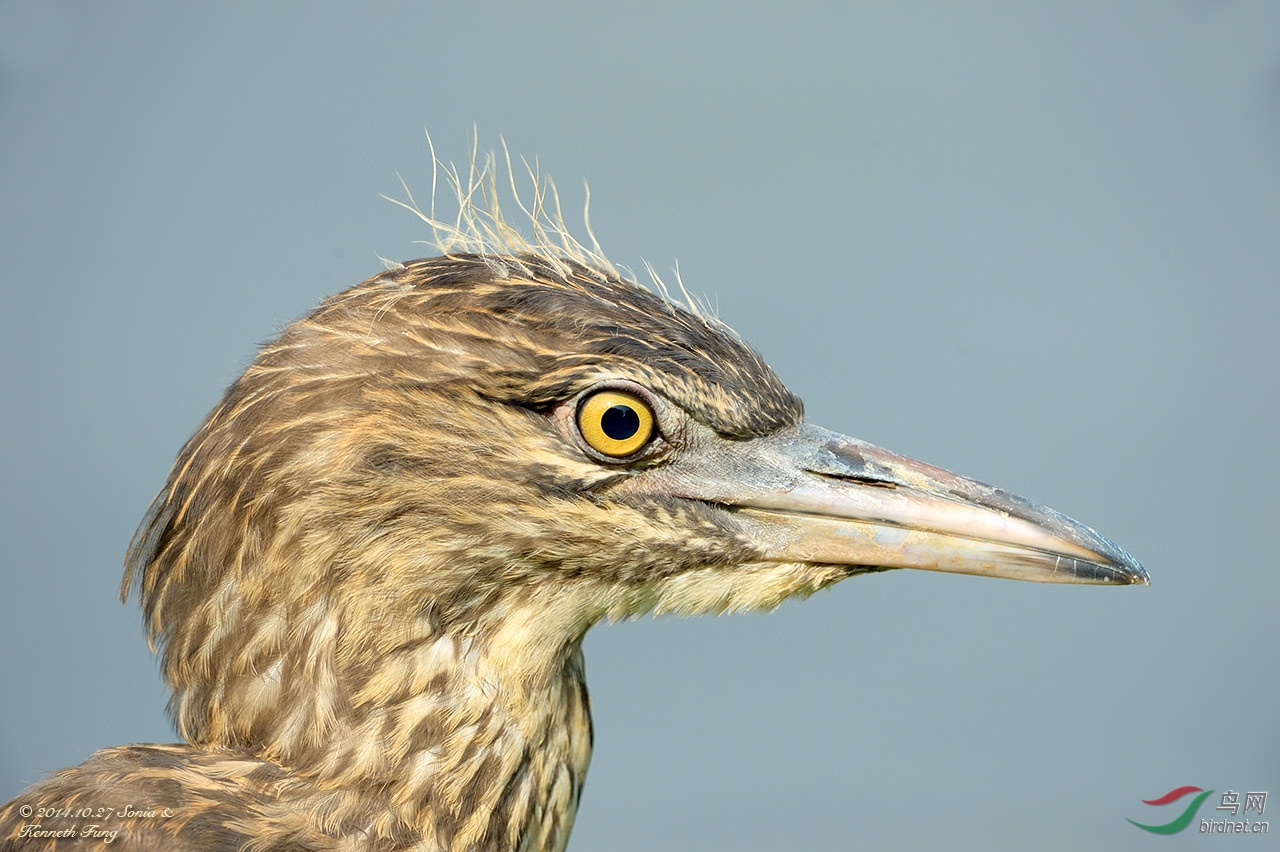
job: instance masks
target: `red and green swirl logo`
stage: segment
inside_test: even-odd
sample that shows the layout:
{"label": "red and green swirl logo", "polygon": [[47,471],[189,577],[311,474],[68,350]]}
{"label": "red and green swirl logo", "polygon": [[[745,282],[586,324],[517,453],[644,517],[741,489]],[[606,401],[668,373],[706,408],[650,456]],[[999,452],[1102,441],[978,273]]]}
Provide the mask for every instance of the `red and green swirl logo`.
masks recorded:
{"label": "red and green swirl logo", "polygon": [[1177,833],[1186,828],[1195,817],[1200,807],[1206,798],[1212,794],[1213,790],[1203,791],[1200,787],[1190,786],[1184,786],[1176,788],[1157,798],[1150,800],[1142,800],[1144,804],[1155,806],[1162,806],[1178,800],[1191,793],[1199,793],[1190,802],[1179,816],[1167,823],[1156,825],[1148,825],[1126,818],[1128,822],[1148,832],[1167,835]]}

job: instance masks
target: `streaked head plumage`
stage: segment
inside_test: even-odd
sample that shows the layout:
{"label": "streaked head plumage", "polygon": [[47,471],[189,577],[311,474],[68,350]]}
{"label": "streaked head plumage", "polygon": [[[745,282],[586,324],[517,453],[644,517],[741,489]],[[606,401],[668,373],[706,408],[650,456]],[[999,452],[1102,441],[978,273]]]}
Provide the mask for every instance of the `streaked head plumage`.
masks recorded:
{"label": "streaked head plumage", "polygon": [[[546,625],[571,643],[595,620],[658,610],[700,611],[775,605],[798,586],[809,592],[838,575],[829,568],[744,598],[719,576],[709,584],[678,578],[691,572],[717,575],[753,560],[753,551],[711,505],[621,493],[619,480],[645,475],[678,452],[690,425],[730,441],[751,439],[800,422],[803,408],[756,352],[704,310],[674,302],[657,279],[654,293],[575,240],[544,202],[523,206],[536,239],[526,241],[501,215],[493,169],[478,168],[465,186],[451,169],[461,213],[453,226],[433,222],[444,256],[398,264],[323,303],[265,346],[187,444],[129,549],[127,581],[138,583],[151,636],[164,648],[164,671],[176,690],[175,713],[193,739],[217,739],[246,722],[210,722],[211,697],[236,694],[228,679],[244,678],[288,655],[286,641],[307,637],[335,612],[343,613],[344,633],[333,640],[335,657],[370,667],[373,656],[418,630],[483,630],[486,613],[511,611],[516,597],[551,595],[573,604]],[[572,420],[579,401],[601,388],[633,389],[657,411],[656,435],[639,457],[618,462],[584,446]],[[535,176],[535,198],[544,199],[555,189]]]}

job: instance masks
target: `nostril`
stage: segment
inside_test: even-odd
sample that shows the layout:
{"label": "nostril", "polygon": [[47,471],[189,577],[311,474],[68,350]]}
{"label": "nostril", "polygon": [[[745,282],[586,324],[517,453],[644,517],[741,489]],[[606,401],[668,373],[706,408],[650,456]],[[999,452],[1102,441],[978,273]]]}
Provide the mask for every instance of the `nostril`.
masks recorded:
{"label": "nostril", "polygon": [[826,470],[820,470],[808,469],[808,472],[827,479],[850,482],[854,482],[860,485],[892,489],[896,489],[901,484],[889,475],[878,476],[870,472],[833,472]]}

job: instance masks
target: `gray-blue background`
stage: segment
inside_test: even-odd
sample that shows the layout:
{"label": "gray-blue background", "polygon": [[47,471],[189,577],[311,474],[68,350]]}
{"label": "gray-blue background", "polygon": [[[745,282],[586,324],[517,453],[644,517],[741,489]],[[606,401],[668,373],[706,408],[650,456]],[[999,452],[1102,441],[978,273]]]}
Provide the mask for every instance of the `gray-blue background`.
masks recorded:
{"label": "gray-blue background", "polygon": [[858,579],[767,616],[647,621],[593,630],[586,647],[598,738],[573,850],[852,848],[1097,849],[1265,848],[1273,837],[1148,836],[1123,820],[1165,822],[1181,809],[1140,804],[1178,785],[1280,793],[1277,681],[1277,289],[1280,272],[1280,5],[1256,2],[889,3],[368,4],[360,11],[321,10],[319,4],[68,3],[0,1],[0,323],[4,412],[0,420],[0,799],[107,744],[173,739],[135,606],[116,602],[123,548],[178,449],[259,344],[320,299],[381,269],[378,258],[427,254],[422,224],[377,196],[398,193],[397,170],[424,196],[430,189],[425,127],[446,159],[465,159],[471,127],[541,161],[577,210],[581,178],[592,184],[594,228],[615,263],[680,268],[807,402],[811,420],[1023,493],[1093,524],[1138,555],[1155,579],[1150,590],[1057,587],[900,572]]}

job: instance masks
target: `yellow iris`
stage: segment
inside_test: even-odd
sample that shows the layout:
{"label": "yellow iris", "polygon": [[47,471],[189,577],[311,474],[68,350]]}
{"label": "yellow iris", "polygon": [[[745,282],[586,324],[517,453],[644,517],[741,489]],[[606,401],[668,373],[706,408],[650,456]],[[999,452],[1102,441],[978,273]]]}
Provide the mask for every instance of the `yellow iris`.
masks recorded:
{"label": "yellow iris", "polygon": [[634,394],[617,390],[602,390],[584,399],[578,408],[577,421],[583,439],[594,449],[604,455],[620,458],[632,455],[645,446],[654,435],[654,413],[645,400]]}

